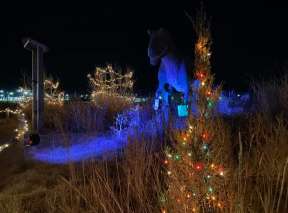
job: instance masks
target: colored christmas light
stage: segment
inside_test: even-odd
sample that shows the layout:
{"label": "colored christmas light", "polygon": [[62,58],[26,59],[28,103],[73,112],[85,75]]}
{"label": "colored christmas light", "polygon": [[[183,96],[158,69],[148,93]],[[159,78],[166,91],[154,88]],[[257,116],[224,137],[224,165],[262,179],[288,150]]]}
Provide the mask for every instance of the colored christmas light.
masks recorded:
{"label": "colored christmas light", "polygon": [[198,171],[202,171],[205,165],[203,164],[205,163],[199,162],[198,162],[194,164],[194,168]]}
{"label": "colored christmas light", "polygon": [[[177,133],[176,141],[166,154],[167,159],[169,159],[169,164],[164,164],[167,169],[168,179],[167,200],[165,209],[169,209],[170,204],[179,212],[203,212],[207,206],[210,212],[212,208],[217,207],[218,202],[222,209],[222,196],[217,196],[222,193],[219,183],[222,181],[225,172],[222,166],[218,165],[218,162],[213,160],[214,154],[214,148],[215,130],[210,125],[213,120],[213,109],[216,105],[219,98],[220,88],[213,89],[213,76],[211,73],[210,59],[211,55],[211,41],[209,27],[205,23],[205,18],[198,22],[199,26],[196,26],[197,37],[195,47],[195,68],[194,75],[200,83],[200,87],[196,90],[192,90],[196,95],[196,102],[199,114],[188,116],[188,128],[183,132]],[[211,143],[213,139],[213,144]]]}
{"label": "colored christmas light", "polygon": [[178,154],[176,154],[174,158],[177,162],[178,161],[181,159],[181,156]]}
{"label": "colored christmas light", "polygon": [[198,80],[202,81],[206,78],[206,74],[207,75],[205,71],[196,71],[196,74],[195,75]]}
{"label": "colored christmas light", "polygon": [[208,144],[203,144],[202,149],[205,151],[207,151],[209,147],[208,148]]}
{"label": "colored christmas light", "polygon": [[211,137],[211,135],[206,131],[202,133],[202,140],[207,142],[210,141]]}
{"label": "colored christmas light", "polygon": [[213,101],[209,100],[208,103],[208,108],[210,108],[210,110],[213,106]]}
{"label": "colored christmas light", "polygon": [[212,94],[211,90],[208,90],[206,93],[206,94],[209,98]]}
{"label": "colored christmas light", "polygon": [[210,185],[208,188],[208,192],[211,193],[213,192],[213,189]]}

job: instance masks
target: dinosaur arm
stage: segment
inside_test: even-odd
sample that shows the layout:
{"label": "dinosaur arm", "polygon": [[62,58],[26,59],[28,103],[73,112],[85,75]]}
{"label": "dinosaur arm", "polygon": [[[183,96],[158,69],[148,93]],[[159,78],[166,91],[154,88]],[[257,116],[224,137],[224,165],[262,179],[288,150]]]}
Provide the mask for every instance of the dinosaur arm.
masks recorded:
{"label": "dinosaur arm", "polygon": [[161,65],[158,72],[158,87],[155,95],[157,96],[155,97],[159,97],[161,94],[162,96],[165,91],[164,86],[167,82],[166,74],[165,71]]}

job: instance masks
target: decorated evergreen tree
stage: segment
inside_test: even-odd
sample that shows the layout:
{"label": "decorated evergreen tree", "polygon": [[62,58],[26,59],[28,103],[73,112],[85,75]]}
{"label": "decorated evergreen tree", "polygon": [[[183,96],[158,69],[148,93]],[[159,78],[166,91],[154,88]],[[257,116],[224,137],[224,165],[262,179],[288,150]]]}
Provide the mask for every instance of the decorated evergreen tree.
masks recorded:
{"label": "decorated evergreen tree", "polygon": [[211,212],[220,211],[225,205],[225,194],[221,188],[224,186],[225,174],[226,172],[218,160],[220,156],[215,156],[217,152],[215,144],[215,137],[217,133],[213,126],[215,117],[213,111],[218,100],[221,88],[212,88],[214,78],[211,72],[211,66],[210,62],[211,54],[211,40],[210,27],[203,8],[197,14],[193,24],[196,32],[194,77],[199,81],[199,87],[192,89],[191,90],[196,100],[197,109],[197,113],[190,113],[188,121],[187,129],[183,131],[176,130],[175,135],[173,132],[173,143],[165,149],[166,157],[164,162],[167,173],[167,190],[161,199],[163,203],[163,207],[162,212]]}

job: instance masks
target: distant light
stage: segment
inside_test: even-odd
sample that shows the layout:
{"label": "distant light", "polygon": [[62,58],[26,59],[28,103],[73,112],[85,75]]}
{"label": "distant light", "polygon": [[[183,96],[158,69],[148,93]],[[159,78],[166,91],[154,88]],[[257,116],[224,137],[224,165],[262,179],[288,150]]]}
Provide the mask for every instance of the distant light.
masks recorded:
{"label": "distant light", "polygon": [[0,152],[9,147],[9,144],[4,144],[0,146]]}
{"label": "distant light", "polygon": [[9,92],[9,95],[14,95],[14,92]]}
{"label": "distant light", "polygon": [[4,93],[4,90],[0,90],[0,93]]}
{"label": "distant light", "polygon": [[237,97],[240,97],[240,94],[237,94]]}

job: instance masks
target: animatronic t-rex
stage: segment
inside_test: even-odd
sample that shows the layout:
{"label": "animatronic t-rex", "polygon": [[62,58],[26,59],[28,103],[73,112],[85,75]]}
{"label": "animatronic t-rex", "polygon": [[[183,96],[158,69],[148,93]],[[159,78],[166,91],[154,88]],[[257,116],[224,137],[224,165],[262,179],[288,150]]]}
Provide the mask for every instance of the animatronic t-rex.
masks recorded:
{"label": "animatronic t-rex", "polygon": [[[196,80],[189,79],[188,70],[188,65],[190,69],[190,64],[186,63],[183,58],[179,57],[176,50],[175,45],[170,34],[165,29],[160,29],[156,31],[148,31],[150,38],[148,49],[148,54],[150,61],[150,65],[157,65],[160,63],[158,74],[158,78],[159,84],[155,96],[155,103],[154,108],[158,108],[158,106],[155,107],[155,105],[159,105],[159,100],[161,100],[162,104],[173,108],[173,104],[179,105],[179,96],[181,97],[180,104],[186,104],[184,106],[188,106],[188,97],[191,98],[190,102],[191,111],[196,113],[197,109],[195,102],[196,94],[191,94],[190,93],[191,97],[189,97],[189,86],[192,86],[192,90],[196,90],[199,86],[200,82]],[[250,97],[249,94],[244,94],[243,96],[235,97],[221,93],[221,99],[218,104],[217,109],[221,114],[230,115],[240,113],[245,111],[245,105],[249,104]],[[239,100],[239,104],[235,106],[231,106],[231,102],[233,105],[233,99],[237,100],[237,98],[242,100]],[[171,102],[171,97],[174,99]],[[178,109],[178,116],[179,114],[179,107]]]}
{"label": "animatronic t-rex", "polygon": [[188,102],[189,90],[189,83],[188,76],[187,67],[183,59],[179,58],[176,53],[176,49],[173,41],[170,34],[162,28],[156,31],[152,31],[148,30],[150,38],[148,49],[148,54],[150,61],[150,65],[157,65],[160,63],[158,74],[158,88],[155,95],[155,100],[161,100],[163,105],[167,106],[171,104],[171,100],[179,102],[180,101],[175,99],[181,99],[183,104]]}

